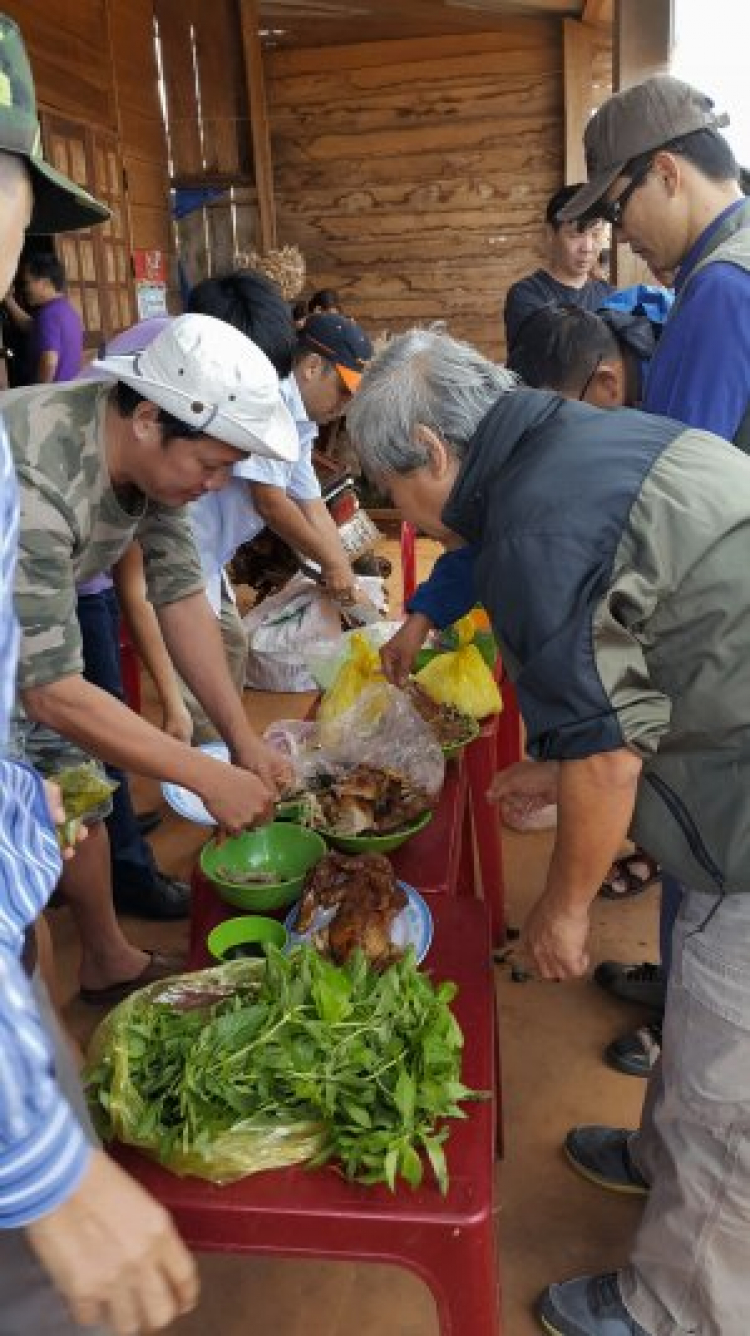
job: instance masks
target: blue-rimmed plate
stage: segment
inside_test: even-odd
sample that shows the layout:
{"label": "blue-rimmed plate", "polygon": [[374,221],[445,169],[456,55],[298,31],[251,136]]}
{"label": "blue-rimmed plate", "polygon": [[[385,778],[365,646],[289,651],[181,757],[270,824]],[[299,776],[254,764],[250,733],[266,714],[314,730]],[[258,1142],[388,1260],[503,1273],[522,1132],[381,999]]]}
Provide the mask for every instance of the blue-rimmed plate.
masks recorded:
{"label": "blue-rimmed plate", "polygon": [[[181,817],[192,822],[208,826],[215,826],[216,822],[210,814],[199,797],[190,790],[177,784],[165,782],[162,786],[162,793],[169,806]],[[214,758],[229,763],[229,754],[227,746],[220,741],[201,745],[196,749]]]}
{"label": "blue-rimmed plate", "polygon": [[[397,883],[408,897],[408,903],[393,921],[391,928],[391,943],[400,950],[405,950],[410,946],[414,948],[417,964],[421,963],[429,951],[433,935],[433,921],[430,909],[421,894],[402,880]],[[309,942],[314,934],[322,930],[335,916],[336,910],[318,909],[310,927],[305,933],[299,934],[295,930],[300,908],[299,902],[292,907],[285,921],[285,926],[289,935],[289,946],[293,947],[302,943]]]}

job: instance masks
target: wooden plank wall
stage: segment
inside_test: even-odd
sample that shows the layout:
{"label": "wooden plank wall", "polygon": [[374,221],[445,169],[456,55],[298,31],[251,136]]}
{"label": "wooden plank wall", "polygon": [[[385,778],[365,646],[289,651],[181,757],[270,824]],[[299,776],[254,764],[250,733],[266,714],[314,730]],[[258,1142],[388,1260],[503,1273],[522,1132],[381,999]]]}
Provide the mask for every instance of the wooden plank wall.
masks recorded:
{"label": "wooden plank wall", "polygon": [[126,175],[133,248],[159,249],[173,255],[175,246],[170,210],[166,139],[158,94],[156,59],[153,36],[153,0],[108,0],[114,85],[119,114],[119,131]]}
{"label": "wooden plank wall", "polygon": [[174,250],[169,211],[166,147],[158,99],[153,33],[153,0],[4,0],[3,9],[20,24],[30,55],[40,105],[47,110],[120,135],[126,175],[133,247]]}
{"label": "wooden plank wall", "polygon": [[509,284],[538,265],[542,255],[544,205],[563,179],[562,34],[559,20],[515,19],[493,33],[269,53],[266,61],[280,244],[296,242],[307,258],[309,289],[328,285],[340,290],[345,308],[373,332],[400,330],[416,323],[447,319],[451,331],[498,357],[503,351],[500,313]]}

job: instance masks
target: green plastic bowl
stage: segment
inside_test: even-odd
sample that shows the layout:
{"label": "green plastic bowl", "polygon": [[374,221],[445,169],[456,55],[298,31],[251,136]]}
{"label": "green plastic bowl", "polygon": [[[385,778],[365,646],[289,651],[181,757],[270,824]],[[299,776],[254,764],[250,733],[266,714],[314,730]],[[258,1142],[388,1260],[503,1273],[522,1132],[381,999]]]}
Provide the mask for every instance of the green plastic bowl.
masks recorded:
{"label": "green plastic bowl", "polygon": [[212,957],[218,961],[224,961],[233,948],[241,946],[256,947],[252,954],[262,957],[264,953],[263,946],[272,944],[282,950],[289,939],[284,924],[276,920],[259,916],[243,916],[229,919],[220,924],[211,931],[207,938],[207,948]]}
{"label": "green plastic bowl", "polygon": [[481,728],[477,721],[473,721],[474,726],[470,735],[464,739],[441,747],[445,759],[449,760],[460,754],[466,746],[467,746],[479,736]]}
{"label": "green plastic bowl", "polygon": [[[218,844],[213,839],[205,845],[200,856],[200,866],[203,873],[225,902],[247,911],[263,911],[285,907],[293,903],[299,896],[306,874],[326,852],[326,845],[321,836],[308,828],[288,822],[274,822]],[[275,880],[259,884],[247,884],[238,879],[254,874],[271,875]]]}
{"label": "green plastic bowl", "polygon": [[415,821],[396,832],[380,835],[343,836],[322,827],[317,828],[329,844],[341,851],[356,854],[367,852],[387,854],[396,850],[424,828],[433,817],[432,811],[426,811]]}

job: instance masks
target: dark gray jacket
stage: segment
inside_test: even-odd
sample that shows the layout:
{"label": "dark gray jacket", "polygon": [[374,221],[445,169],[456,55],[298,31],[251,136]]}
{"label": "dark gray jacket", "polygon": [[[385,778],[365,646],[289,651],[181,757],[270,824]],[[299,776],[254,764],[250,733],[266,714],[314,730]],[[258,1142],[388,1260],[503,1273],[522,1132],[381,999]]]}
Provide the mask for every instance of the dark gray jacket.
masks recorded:
{"label": "dark gray jacket", "polygon": [[686,885],[709,892],[750,890],[750,459],[712,434],[630,410],[605,412],[542,392],[520,389],[503,396],[478,429],[443,515],[447,525],[477,547],[476,591],[490,614],[508,670],[516,684],[531,753],[542,759],[575,759],[629,745],[645,762],[631,835]]}

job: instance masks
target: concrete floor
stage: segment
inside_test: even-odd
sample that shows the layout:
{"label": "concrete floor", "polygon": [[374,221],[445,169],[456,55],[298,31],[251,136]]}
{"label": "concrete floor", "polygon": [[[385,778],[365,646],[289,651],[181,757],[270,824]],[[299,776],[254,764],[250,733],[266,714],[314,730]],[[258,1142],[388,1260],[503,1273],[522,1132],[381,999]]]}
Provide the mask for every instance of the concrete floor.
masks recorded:
{"label": "concrete floor", "polygon": [[[610,1071],[601,1061],[602,1048],[619,1032],[640,1022],[638,1010],[610,999],[588,981],[572,984],[512,983],[508,962],[497,967],[506,1134],[505,1159],[498,1168],[498,1254],[503,1300],[503,1336],[531,1336],[539,1331],[530,1308],[543,1285],[583,1271],[609,1269],[624,1259],[640,1210],[637,1202],[608,1194],[576,1177],[563,1160],[559,1146],[568,1127],[580,1121],[635,1125],[643,1092],[642,1082]],[[431,1298],[418,1279],[391,1267],[207,1257],[200,1262],[203,1285],[199,1309],[172,1329],[177,1336],[325,1336],[432,1336],[438,1330]],[[654,958],[658,892],[654,889],[621,904],[601,901],[593,911],[592,960]],[[503,834],[509,923],[519,925],[543,886],[551,844],[549,833]],[[66,909],[49,912],[61,985],[61,1002],[70,1028],[84,1042],[97,1018],[76,996],[77,946]],[[170,873],[186,875],[206,834],[168,814],[152,840],[161,866]],[[260,729],[273,718],[304,714],[309,698],[248,694],[248,715]],[[127,918],[125,931],[139,944],[180,949],[187,941],[186,925],[155,925]],[[159,803],[158,785],[135,780],[136,804],[142,811]],[[421,564],[429,566],[430,547],[422,544]]]}

